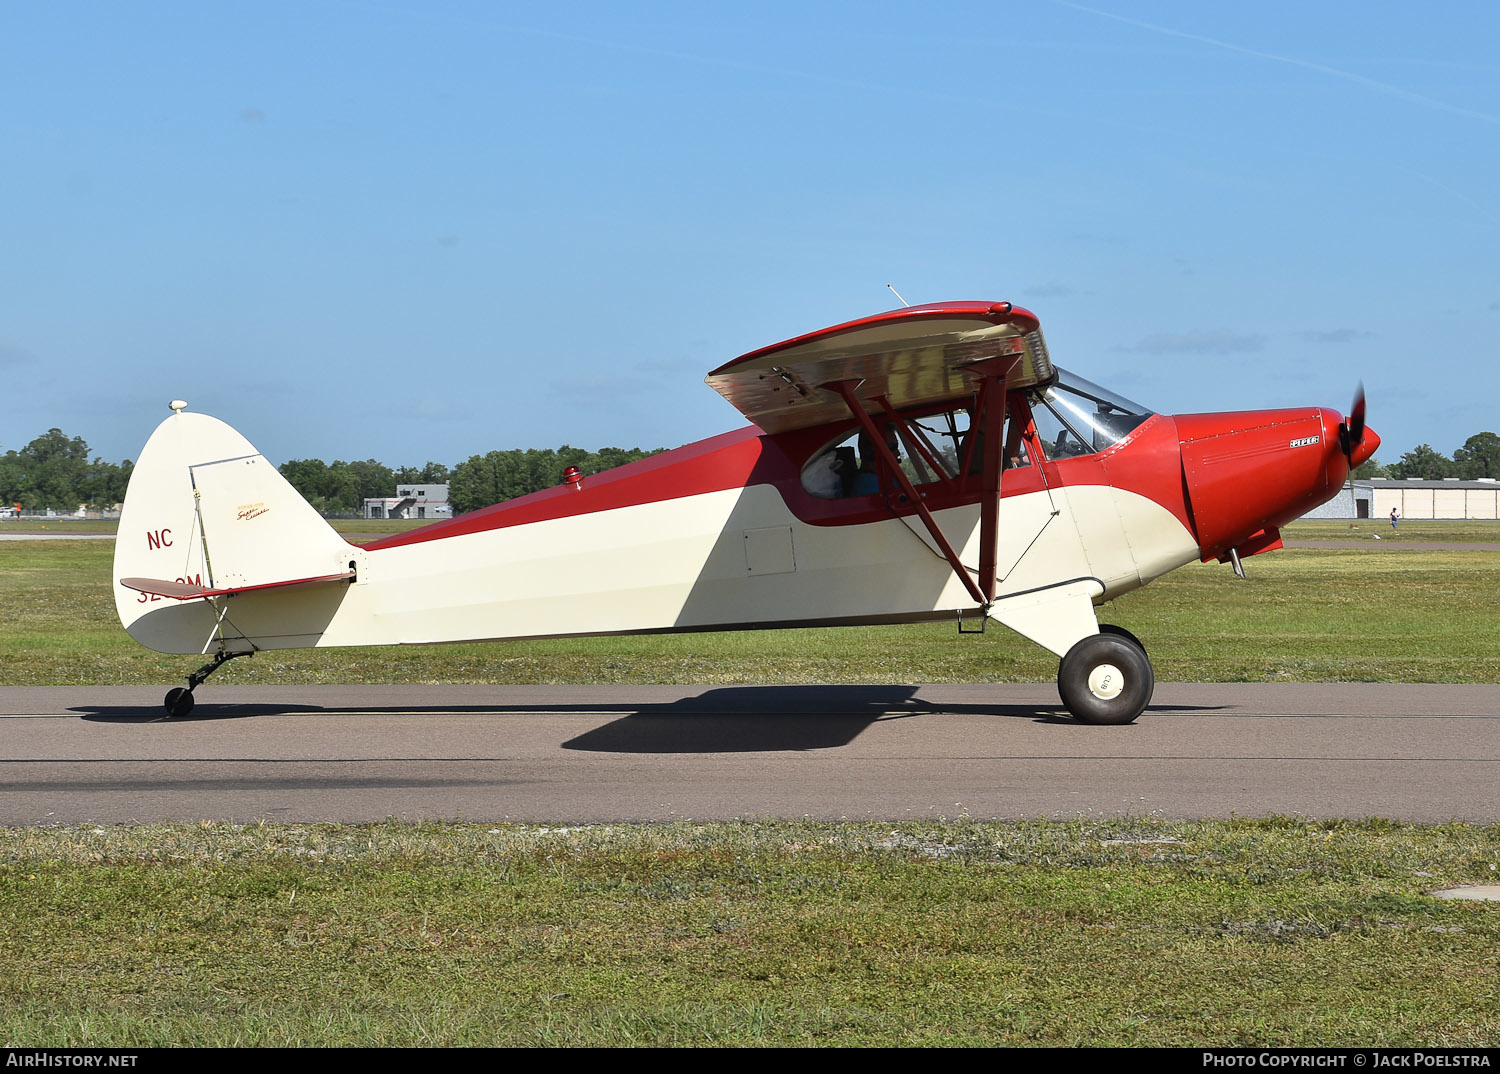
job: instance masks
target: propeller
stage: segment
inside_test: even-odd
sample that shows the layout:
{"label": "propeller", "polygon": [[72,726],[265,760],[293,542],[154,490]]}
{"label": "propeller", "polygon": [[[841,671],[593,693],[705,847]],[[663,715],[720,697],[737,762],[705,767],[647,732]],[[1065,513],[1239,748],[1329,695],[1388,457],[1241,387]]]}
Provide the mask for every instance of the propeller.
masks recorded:
{"label": "propeller", "polygon": [[1364,387],[1362,383],[1358,385],[1349,417],[1339,425],[1338,434],[1341,449],[1349,461],[1351,475],[1354,468],[1353,455],[1356,449],[1363,443],[1365,436],[1365,421],[1366,403]]}
{"label": "propeller", "polygon": [[[1338,435],[1341,449],[1347,460],[1346,490],[1349,496],[1351,508],[1358,514],[1354,484],[1355,462],[1355,453],[1360,451],[1366,437],[1365,415],[1366,409],[1365,392],[1362,381],[1357,387],[1349,415],[1338,427]],[[1362,460],[1372,457],[1380,442],[1377,434],[1374,442],[1367,451],[1359,452]]]}

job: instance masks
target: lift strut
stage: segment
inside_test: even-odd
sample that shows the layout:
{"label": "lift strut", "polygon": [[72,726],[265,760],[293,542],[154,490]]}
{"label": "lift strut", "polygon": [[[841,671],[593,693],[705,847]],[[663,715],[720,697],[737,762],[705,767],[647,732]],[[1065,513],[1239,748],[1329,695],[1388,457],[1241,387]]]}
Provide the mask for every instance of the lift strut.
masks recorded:
{"label": "lift strut", "polygon": [[[845,380],[826,383],[820,386],[839,395],[924,525],[938,548],[977,605],[987,610],[994,601],[997,585],[998,519],[1003,452],[1006,376],[1019,360],[1019,356],[1007,355],[984,360],[967,367],[980,378],[979,403],[971,425],[972,435],[983,433],[979,579],[964,565],[909,478],[886,439],[856,394],[862,380]],[[899,414],[889,415],[900,423]]]}

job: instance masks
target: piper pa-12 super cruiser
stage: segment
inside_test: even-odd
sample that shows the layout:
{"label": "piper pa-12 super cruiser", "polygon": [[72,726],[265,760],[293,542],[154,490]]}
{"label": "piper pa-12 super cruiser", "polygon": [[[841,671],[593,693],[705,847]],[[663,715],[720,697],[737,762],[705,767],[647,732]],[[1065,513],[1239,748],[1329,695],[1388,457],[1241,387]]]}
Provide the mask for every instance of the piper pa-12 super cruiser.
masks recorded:
{"label": "piper pa-12 super cruiser", "polygon": [[1232,563],[1280,547],[1279,528],[1332,497],[1380,441],[1365,425],[1362,390],[1348,415],[1317,407],[1169,416],[1153,412],[1052,364],[1036,315],[1010,303],[962,301],[907,307],[826,328],[745,354],[711,371],[706,380],[753,424],[599,474],[564,473],[555,487],[358,546],[343,539],[238,431],[175,400],[134,467],[119,526],[113,574],[118,613],[131,637],[156,651],[212,656],[164,699],[169,716],[189,713],[195,689],[226,661],[273,649],[951,620],[969,634],[991,619],[1059,656],[1059,697],[1073,717],[1090,724],[1129,724],[1151,700],[1155,677],[1144,645],[1127,630],[1098,623],[1096,607],[1195,560]]}

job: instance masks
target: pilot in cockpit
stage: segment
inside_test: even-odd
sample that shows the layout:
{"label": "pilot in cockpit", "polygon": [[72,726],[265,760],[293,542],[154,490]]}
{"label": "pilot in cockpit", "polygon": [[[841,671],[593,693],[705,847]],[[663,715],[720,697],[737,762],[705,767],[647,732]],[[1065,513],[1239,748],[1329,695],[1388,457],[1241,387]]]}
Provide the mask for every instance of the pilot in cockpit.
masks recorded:
{"label": "pilot in cockpit", "polygon": [[[859,467],[848,496],[860,496],[878,494],[881,490],[877,454],[868,435],[862,432],[859,437]],[[899,436],[894,426],[887,425],[885,432],[887,443],[894,458],[900,460],[900,445]]]}
{"label": "pilot in cockpit", "polygon": [[851,496],[858,472],[855,448],[845,445],[836,448],[833,454],[832,471],[837,476],[838,483],[836,495],[842,497]]}

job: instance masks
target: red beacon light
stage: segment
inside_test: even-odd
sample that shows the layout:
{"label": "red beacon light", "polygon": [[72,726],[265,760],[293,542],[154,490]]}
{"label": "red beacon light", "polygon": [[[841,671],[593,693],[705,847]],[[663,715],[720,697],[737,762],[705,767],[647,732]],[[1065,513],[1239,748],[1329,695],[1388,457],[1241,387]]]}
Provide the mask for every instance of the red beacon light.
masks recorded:
{"label": "red beacon light", "polygon": [[581,470],[576,466],[570,466],[565,469],[563,476],[565,483],[571,484],[577,489],[581,490],[583,478]]}

